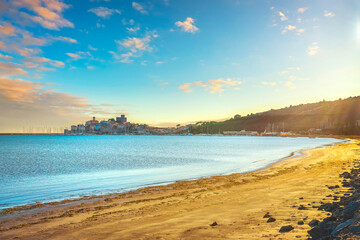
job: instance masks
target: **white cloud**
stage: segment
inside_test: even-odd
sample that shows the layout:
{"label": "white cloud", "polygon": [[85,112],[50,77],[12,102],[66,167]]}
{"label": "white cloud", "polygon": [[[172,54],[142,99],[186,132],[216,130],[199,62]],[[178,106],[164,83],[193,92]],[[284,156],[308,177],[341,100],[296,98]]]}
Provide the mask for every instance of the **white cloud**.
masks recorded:
{"label": "white cloud", "polygon": [[285,84],[285,86],[291,89],[295,89],[296,87],[293,83],[292,81],[287,81]]}
{"label": "white cloud", "polygon": [[280,17],[281,22],[282,21],[284,21],[288,20],[288,19],[283,12],[279,11],[278,13]]}
{"label": "white cloud", "polygon": [[98,22],[99,23],[96,23],[97,28],[105,28],[105,25]]}
{"label": "white cloud", "polygon": [[301,35],[305,30],[306,29],[296,29],[297,35]]}
{"label": "white cloud", "polygon": [[136,10],[140,12],[142,14],[147,14],[147,12],[144,7],[144,6],[136,2],[132,2],[132,7]]}
{"label": "white cloud", "polygon": [[19,75],[27,75],[28,73],[24,70],[16,66],[18,65],[10,62],[1,62],[0,60],[0,77],[8,76]]}
{"label": "white cloud", "polygon": [[97,51],[98,49],[93,47],[90,45],[89,44],[88,48],[93,51]]}
{"label": "white cloud", "polygon": [[189,93],[193,91],[192,86],[199,86],[205,88],[205,90],[210,92],[211,93],[221,93],[224,91],[224,87],[229,87],[236,90],[239,90],[238,86],[242,84],[242,82],[238,80],[229,78],[223,79],[224,78],[221,78],[213,80],[209,80],[206,82],[202,81],[186,83],[180,85],[179,88],[182,92]]}
{"label": "white cloud", "polygon": [[331,12],[330,12],[327,10],[324,11],[324,16],[327,17],[334,17],[335,15],[335,13]]}
{"label": "white cloud", "polygon": [[76,60],[81,58],[82,57],[78,54],[72,53],[65,53],[72,58],[74,58]]}
{"label": "white cloud", "polygon": [[151,46],[150,48],[149,43],[151,41],[151,37],[148,35],[147,37],[141,38],[131,37],[133,38],[128,37],[128,38],[122,41],[115,41],[120,45],[121,45],[126,48],[135,53],[135,52],[140,51],[151,50]]}
{"label": "white cloud", "polygon": [[70,6],[58,0],[49,0],[45,1],[35,0],[31,1],[27,0],[19,0],[15,1],[10,1],[11,5],[14,9],[18,9],[25,8],[31,12],[35,13],[35,16],[28,13],[19,11],[17,14],[24,18],[29,19],[34,22],[38,23],[45,28],[54,30],[58,30],[62,27],[69,27],[73,28],[74,24],[62,17],[62,12],[66,9],[70,7]]}
{"label": "white cloud", "polygon": [[3,35],[14,36],[16,35],[15,33],[15,29],[16,31],[15,27],[10,24],[3,24],[5,25],[0,25],[0,34]]}
{"label": "white cloud", "polygon": [[91,56],[90,52],[83,52],[79,51],[75,53],[66,53],[66,55],[67,55],[73,59],[73,60],[77,60],[85,58],[88,56]]}
{"label": "white cloud", "polygon": [[8,55],[4,55],[0,53],[0,59],[10,60],[14,58],[13,57]]}
{"label": "white cloud", "polygon": [[285,76],[293,72],[294,71],[299,71],[301,70],[300,67],[288,67],[287,70],[285,70],[278,72],[278,75],[281,76]]}
{"label": "white cloud", "polygon": [[272,82],[262,81],[261,83],[264,85],[272,86],[276,86],[277,83],[276,82]]}
{"label": "white cloud", "polygon": [[296,26],[291,25],[287,25],[287,27],[286,25],[282,32],[283,34],[287,32],[288,31],[292,31],[296,29]]}
{"label": "white cloud", "polygon": [[113,56],[114,59],[120,60],[120,62],[126,63],[130,63],[134,60],[130,59],[142,56],[143,52],[148,51],[152,51],[152,47],[150,45],[151,40],[154,38],[158,37],[155,30],[147,33],[146,34],[143,38],[132,37],[129,37],[123,40],[114,40],[117,44],[120,51],[124,50],[128,52],[120,54],[113,51],[109,51]]}
{"label": "white cloud", "polygon": [[38,71],[43,71],[56,70],[54,69],[50,69],[43,66],[43,64],[49,64],[52,66],[61,68],[65,66],[65,63],[61,61],[56,60],[52,60],[48,58],[42,57],[30,57],[20,60],[25,63],[24,64],[23,66],[26,68],[35,69]]}
{"label": "white cloud", "polygon": [[313,42],[311,46],[308,47],[308,55],[313,56],[317,54],[320,48],[319,47],[317,42]]}
{"label": "white cloud", "polygon": [[129,33],[135,33],[140,30],[140,27],[128,27],[126,28]]}
{"label": "white cloud", "polygon": [[78,43],[77,40],[67,37],[59,36],[57,37],[53,37],[52,39],[59,41],[67,42],[72,43]]}
{"label": "white cloud", "polygon": [[122,24],[125,25],[134,25],[135,21],[132,19],[131,19],[128,21],[125,20],[127,19],[122,19]]}
{"label": "white cloud", "polygon": [[185,21],[184,22],[178,21],[174,24],[177,26],[181,28],[182,28],[183,31],[186,32],[194,33],[198,31],[199,30],[194,24],[194,19],[190,17],[187,17]]}
{"label": "white cloud", "polygon": [[302,13],[303,13],[309,8],[299,8],[298,7],[297,12]]}
{"label": "white cloud", "polygon": [[104,7],[95,7],[97,8],[93,8],[87,11],[90,12],[91,12],[95,14],[99,17],[104,18],[108,18],[114,14],[117,13],[117,14],[121,14],[121,11],[116,9],[111,9]]}

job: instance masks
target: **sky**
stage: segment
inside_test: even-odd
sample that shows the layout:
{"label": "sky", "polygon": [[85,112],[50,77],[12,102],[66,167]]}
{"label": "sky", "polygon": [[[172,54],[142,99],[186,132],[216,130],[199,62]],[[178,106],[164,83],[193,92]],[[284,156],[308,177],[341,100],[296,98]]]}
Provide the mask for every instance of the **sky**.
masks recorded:
{"label": "sky", "polygon": [[84,122],[95,116],[99,119],[107,119],[126,114],[130,122],[147,124],[155,126],[171,126],[201,121],[229,119],[236,114],[244,115],[293,105],[360,95],[360,1],[356,0],[222,0],[156,0],[152,1],[108,0],[75,0],[71,1],[51,0],[0,0],[0,132],[43,132],[49,128],[60,129]]}

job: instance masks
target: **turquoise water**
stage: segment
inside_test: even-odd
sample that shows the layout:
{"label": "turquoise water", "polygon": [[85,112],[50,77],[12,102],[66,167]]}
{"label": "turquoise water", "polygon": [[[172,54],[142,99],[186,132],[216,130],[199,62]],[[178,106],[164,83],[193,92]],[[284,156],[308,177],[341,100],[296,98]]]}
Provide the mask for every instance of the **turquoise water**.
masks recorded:
{"label": "turquoise water", "polygon": [[145,186],[169,183],[175,181],[228,173],[252,171],[266,166],[299,150],[312,148],[324,145],[337,143],[343,141],[336,139],[312,138],[251,137],[219,136],[0,136],[0,208],[5,208],[37,202],[45,202],[54,201],[86,195],[125,191]]}

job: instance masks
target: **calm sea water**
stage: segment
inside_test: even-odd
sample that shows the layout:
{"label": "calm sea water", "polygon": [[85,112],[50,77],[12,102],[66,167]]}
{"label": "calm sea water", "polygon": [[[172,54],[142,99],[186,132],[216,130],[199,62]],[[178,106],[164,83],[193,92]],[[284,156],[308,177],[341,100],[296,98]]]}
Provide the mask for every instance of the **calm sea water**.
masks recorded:
{"label": "calm sea water", "polygon": [[0,136],[0,208],[5,208],[37,202],[43,202],[54,201],[86,195],[125,191],[145,186],[168,183],[178,180],[192,179],[207,176],[237,172],[246,172],[264,167],[296,151],[340,142],[338,139],[264,137],[186,136]]}

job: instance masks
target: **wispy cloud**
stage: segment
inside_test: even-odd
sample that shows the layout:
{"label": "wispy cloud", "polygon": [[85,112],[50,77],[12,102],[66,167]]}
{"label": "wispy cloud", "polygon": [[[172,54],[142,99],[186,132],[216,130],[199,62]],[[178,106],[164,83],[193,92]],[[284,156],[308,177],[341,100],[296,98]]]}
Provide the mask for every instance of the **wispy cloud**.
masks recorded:
{"label": "wispy cloud", "polygon": [[40,70],[49,70],[45,68],[38,64],[42,64],[46,63],[52,65],[50,66],[59,67],[64,67],[65,65],[65,63],[61,61],[56,60],[52,60],[48,58],[42,57],[29,57],[31,58],[27,58],[20,60],[23,62],[24,62],[26,68],[36,68]]}
{"label": "wispy cloud", "polygon": [[14,58],[13,57],[8,55],[4,55],[0,53],[0,59],[10,60]]}
{"label": "wispy cloud", "polygon": [[93,13],[99,17],[104,18],[108,18],[114,14],[117,13],[117,14],[121,14],[121,11],[116,9],[111,9],[104,7],[98,7],[90,9],[89,8],[88,12],[92,12]]}
{"label": "wispy cloud", "polygon": [[45,28],[54,30],[58,30],[63,27],[69,27],[73,28],[74,24],[67,20],[62,16],[62,12],[66,9],[70,7],[70,6],[58,0],[36,0],[32,1],[26,0],[17,0],[15,1],[10,1],[11,7],[18,10],[18,9],[25,8],[31,12],[36,15],[29,14],[28,12],[19,11],[19,15],[34,22],[39,24]]}
{"label": "wispy cloud", "polygon": [[120,60],[120,62],[126,63],[130,63],[133,61],[132,58],[139,57],[141,56],[143,52],[148,51],[152,51],[152,46],[151,48],[150,43],[152,39],[157,37],[158,36],[155,31],[153,31],[146,33],[146,35],[142,38],[133,37],[129,37],[123,40],[114,40],[117,44],[120,51],[122,50],[126,50],[128,52],[124,53],[120,53],[120,54],[113,51],[109,51],[113,56],[114,59]]}
{"label": "wispy cloud", "polygon": [[16,36],[15,35],[15,27],[8,23],[7,23],[3,25],[0,25],[0,35]]}
{"label": "wispy cloud", "polygon": [[302,13],[303,13],[309,8],[303,7],[305,8],[299,8],[298,7],[297,12]]}
{"label": "wispy cloud", "polygon": [[51,38],[57,41],[67,42],[72,43],[77,43],[79,42],[75,39],[68,37],[59,36],[57,37],[53,37]]}
{"label": "wispy cloud", "polygon": [[298,28],[295,26],[291,25],[287,25],[287,27],[286,25],[282,31],[282,34],[284,34],[289,31],[295,31],[297,35],[301,35],[305,30],[305,29]]}
{"label": "wispy cloud", "polygon": [[42,52],[41,49],[37,48],[29,48],[22,46],[21,46],[17,43],[13,43],[5,44],[4,42],[0,41],[0,50],[10,53],[14,53],[14,52],[22,56],[26,56],[27,57],[29,56],[38,54]]}
{"label": "wispy cloud", "polygon": [[261,83],[264,85],[269,86],[276,86],[277,83],[275,82],[262,81]]}
{"label": "wispy cloud", "polygon": [[311,46],[308,47],[308,55],[313,56],[317,54],[320,48],[321,47],[319,47],[317,42],[313,42],[311,45]]}
{"label": "wispy cloud", "polygon": [[49,42],[44,38],[38,38],[34,37],[30,34],[23,34],[21,41],[22,44],[28,46],[35,46],[35,45],[39,46],[43,46]]}
{"label": "wispy cloud", "polygon": [[129,33],[135,33],[140,30],[140,27],[136,26],[138,27],[128,27],[126,28]]}
{"label": "wispy cloud", "polygon": [[138,11],[142,14],[147,14],[147,12],[144,7],[144,6],[139,3],[135,2],[132,2],[132,7],[136,10]]}
{"label": "wispy cloud", "polygon": [[26,71],[21,68],[17,67],[16,64],[8,62],[0,62],[0,76],[7,76],[20,75],[24,75],[29,74]]}
{"label": "wispy cloud", "polygon": [[324,11],[324,16],[327,17],[334,17],[335,15],[336,14],[327,10]]}
{"label": "wispy cloud", "polygon": [[198,28],[194,25],[194,19],[190,17],[187,17],[185,21],[181,22],[182,21],[178,21],[174,24],[179,27],[185,32],[195,33],[196,32],[200,29]]}
{"label": "wispy cloud", "polygon": [[304,32],[305,32],[305,29],[298,29],[294,30],[298,33],[295,34],[300,35]]}
{"label": "wispy cloud", "polygon": [[6,114],[0,114],[0,121],[1,125],[6,122],[12,122],[6,125],[7,131],[13,122],[18,126],[24,123],[18,120],[21,119],[26,119],[27,122],[33,120],[35,124],[39,125],[39,119],[45,119],[49,122],[56,122],[55,124],[59,125],[58,121],[62,120],[61,124],[68,123],[69,118],[72,119],[81,117],[85,118],[90,115],[110,115],[114,114],[116,110],[113,105],[99,104],[91,103],[87,98],[77,96],[67,93],[57,91],[49,88],[52,83],[41,83],[33,82],[21,79],[14,79],[0,76],[0,105],[0,112],[6,112]]}
{"label": "wispy cloud", "polygon": [[291,89],[295,89],[296,87],[293,83],[292,81],[287,81],[286,83],[285,81],[285,86]]}
{"label": "wispy cloud", "polygon": [[73,59],[73,60],[77,60],[85,58],[89,56],[91,56],[90,52],[86,52],[78,51],[79,52],[71,53],[66,53],[66,55],[67,55]]}
{"label": "wispy cloud", "polygon": [[288,20],[288,16],[287,18],[286,16],[283,12],[279,11],[278,10],[279,17],[280,15],[280,20],[283,21],[284,21]]}
{"label": "wispy cloud", "polygon": [[287,27],[286,25],[282,31],[283,34],[287,32],[288,31],[292,31],[296,29],[296,26],[291,25],[287,25]]}
{"label": "wispy cloud", "polygon": [[204,88],[211,93],[221,93],[223,92],[225,87],[230,87],[236,90],[238,90],[238,86],[242,84],[243,83],[239,80],[228,78],[224,79],[222,78],[218,78],[220,79],[211,80],[205,81],[207,82],[202,81],[186,83],[180,85],[179,88],[182,92],[189,93],[193,91],[192,87],[195,86],[203,87]]}
{"label": "wispy cloud", "polygon": [[88,47],[88,48],[93,51],[97,51],[98,49],[94,47],[93,48],[90,44]]}

